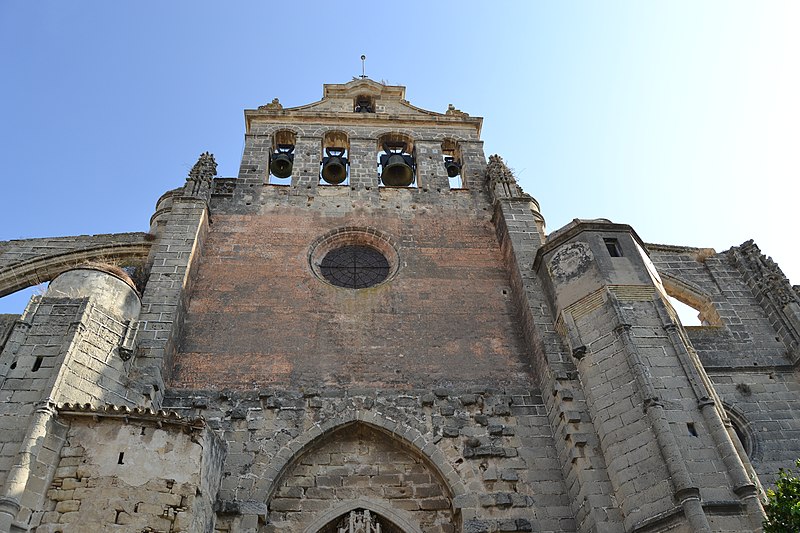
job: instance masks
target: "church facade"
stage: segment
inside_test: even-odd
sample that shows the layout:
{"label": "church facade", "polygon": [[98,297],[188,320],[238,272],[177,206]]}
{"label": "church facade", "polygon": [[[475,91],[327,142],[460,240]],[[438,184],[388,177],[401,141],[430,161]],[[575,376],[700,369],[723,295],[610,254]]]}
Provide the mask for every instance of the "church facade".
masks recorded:
{"label": "church facade", "polygon": [[[0,242],[0,296],[49,280],[46,294],[33,297],[22,315],[0,315],[0,531],[51,533],[95,531],[165,532],[422,533],[567,532],[743,532],[761,529],[764,488],[800,454],[800,293],[751,240],[725,251],[648,243],[626,224],[578,219],[548,235],[538,202],[522,190],[500,156],[485,156],[480,136],[482,121],[451,106],[443,114],[420,109],[405,101],[405,88],[362,79],[325,86],[322,101],[287,109],[277,100],[246,113],[245,148],[237,178],[217,177],[213,155],[202,154],[183,185],[159,198],[147,232]],[[667,295],[698,309],[703,326],[683,327]]]}

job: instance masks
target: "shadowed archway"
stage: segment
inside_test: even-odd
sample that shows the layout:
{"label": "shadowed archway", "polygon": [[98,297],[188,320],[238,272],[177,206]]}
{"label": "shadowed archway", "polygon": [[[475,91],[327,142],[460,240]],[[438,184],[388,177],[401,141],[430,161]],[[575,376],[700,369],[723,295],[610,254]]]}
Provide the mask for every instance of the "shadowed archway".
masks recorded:
{"label": "shadowed archway", "polygon": [[304,444],[287,463],[275,483],[268,499],[268,521],[278,531],[336,531],[339,523],[352,511],[369,510],[382,525],[381,533],[390,533],[449,530],[460,530],[460,511],[453,506],[453,490],[439,468],[423,451],[394,433],[376,425],[355,420],[336,426]]}

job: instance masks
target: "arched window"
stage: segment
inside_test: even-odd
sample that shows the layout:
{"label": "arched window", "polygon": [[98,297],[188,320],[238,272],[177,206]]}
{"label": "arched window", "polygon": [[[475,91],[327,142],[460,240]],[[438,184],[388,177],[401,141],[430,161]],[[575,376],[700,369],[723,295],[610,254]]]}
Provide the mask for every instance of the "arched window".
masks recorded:
{"label": "arched window", "polygon": [[324,134],[322,144],[322,156],[320,164],[320,184],[325,185],[345,185],[349,184],[349,173],[350,167],[348,158],[350,146],[348,137],[346,133],[339,131],[331,131]]}
{"label": "arched window", "polygon": [[417,187],[416,168],[416,158],[414,154],[413,140],[407,135],[396,133],[381,135],[378,140],[378,146],[377,163],[381,186],[396,187]]}
{"label": "arched window", "polygon": [[465,188],[462,177],[462,173],[463,159],[457,142],[451,139],[447,139],[442,142],[441,148],[443,161],[448,177],[450,189],[460,189]]}
{"label": "arched window", "polygon": [[722,326],[722,321],[711,299],[704,294],[700,290],[688,283],[663,273],[659,273],[664,287],[669,297],[669,301],[679,316],[683,325],[688,326]]}
{"label": "arched window", "polygon": [[270,155],[269,172],[269,178],[268,183],[275,185],[290,185],[294,159],[294,151],[296,143],[296,136],[294,132],[287,130],[280,130],[274,134],[273,139],[272,151]]}
{"label": "arched window", "polygon": [[747,458],[752,459],[758,455],[759,448],[756,436],[750,429],[750,425],[743,415],[729,405],[724,405],[725,411],[727,415],[739,443]]}

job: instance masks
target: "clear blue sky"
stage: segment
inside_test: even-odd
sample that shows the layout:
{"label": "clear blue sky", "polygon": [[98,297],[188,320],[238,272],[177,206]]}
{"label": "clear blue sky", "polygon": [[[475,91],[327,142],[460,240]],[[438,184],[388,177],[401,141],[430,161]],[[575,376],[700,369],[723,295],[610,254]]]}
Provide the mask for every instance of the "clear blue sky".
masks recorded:
{"label": "clear blue sky", "polygon": [[[517,172],[524,189],[539,200],[551,232],[574,218],[604,217],[634,226],[646,242],[715,247],[720,252],[751,237],[782,266],[792,281],[800,284],[800,258],[795,227],[800,171],[800,10],[799,2],[672,1],[656,2],[394,2],[389,4],[354,2],[287,2],[110,2],[5,0],[0,5],[0,153],[4,173],[0,214],[0,240],[20,238],[146,230],[157,197],[180,184],[201,151],[214,152],[222,176],[236,176],[243,143],[243,108],[254,108],[278,96],[286,107],[319,100],[323,83],[343,83],[360,73],[360,54],[367,54],[367,74],[374,79],[407,86],[407,99],[420,107],[443,112],[449,103],[473,115],[484,116],[485,153],[500,153]],[[28,295],[0,299],[0,312],[20,312]]]}

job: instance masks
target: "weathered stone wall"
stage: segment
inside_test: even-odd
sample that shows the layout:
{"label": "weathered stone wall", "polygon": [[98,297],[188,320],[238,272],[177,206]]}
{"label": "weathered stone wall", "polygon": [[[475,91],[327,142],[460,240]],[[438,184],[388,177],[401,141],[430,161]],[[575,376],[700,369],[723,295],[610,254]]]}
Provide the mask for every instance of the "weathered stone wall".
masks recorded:
{"label": "weathered stone wall", "polygon": [[41,485],[47,482],[47,469],[53,465],[51,460],[43,457],[40,468],[33,468],[31,464],[41,445],[38,435],[46,433],[48,424],[52,424],[52,404],[68,402],[127,405],[135,405],[141,402],[135,391],[129,390],[125,379],[127,368],[118,351],[133,316],[139,315],[139,300],[133,288],[119,278],[98,270],[80,269],[62,274],[51,284],[45,297],[34,297],[20,320],[15,323],[14,329],[0,356],[0,427],[3,443],[0,458],[0,484],[5,486],[3,497],[14,499],[28,513],[38,510],[40,503],[28,496],[42,493]]}
{"label": "weathered stone wall", "polygon": [[41,517],[41,525],[34,530],[40,533],[61,533],[95,531],[206,532],[213,531],[214,518],[213,505],[219,481],[219,471],[224,453],[217,438],[207,429],[168,421],[161,426],[155,416],[145,420],[126,420],[119,416],[111,418],[102,412],[81,416],[68,412],[61,414],[70,424],[50,489],[47,493],[48,503]]}
{"label": "weathered stone wall", "polygon": [[744,369],[729,371],[712,371],[710,376],[733,422],[742,434],[749,459],[763,484],[772,485],[780,468],[785,468],[800,456],[800,386],[796,372],[775,370],[763,371],[748,371]]}
{"label": "weathered stone wall", "polygon": [[182,331],[187,301],[191,292],[197,267],[209,221],[206,199],[184,195],[173,191],[161,198],[153,224],[156,228],[157,239],[148,259],[149,266],[149,276],[146,287],[142,295],[142,307],[137,335],[137,348],[129,376],[135,387],[155,408],[159,408],[166,386],[163,371],[171,367],[177,343]]}
{"label": "weathered stone wall", "polygon": [[648,530],[672,524],[694,531],[715,531],[717,527],[740,529],[759,526],[763,512],[757,502],[757,490],[739,457],[731,434],[724,428],[724,413],[707,377],[663,300],[660,286],[634,233],[629,227],[598,221],[575,221],[552,236],[538,254],[535,267],[545,284],[556,319],[556,327],[570,346],[603,455],[614,494],[623,513],[625,530]]}
{"label": "weathered stone wall", "polygon": [[751,242],[726,252],[717,254],[710,250],[650,245],[651,256],[674,296],[698,308],[712,325],[686,328],[691,344],[698,354],[744,443],[753,467],[764,484],[771,484],[777,475],[778,469],[790,465],[800,454],[800,398],[797,373],[792,362],[792,350],[773,327],[769,311],[759,300],[771,291],[778,291],[791,296],[794,291],[772,265],[760,272],[763,285],[752,287],[747,284],[741,270],[732,259],[731,255],[753,247]]}
{"label": "weathered stone wall", "polygon": [[691,327],[688,331],[692,343],[707,369],[716,367],[765,366],[784,365],[791,362],[787,357],[787,346],[778,339],[765,310],[758,302],[737,268],[725,253],[716,254],[711,250],[649,245],[649,249],[653,262],[664,279],[668,291],[675,297],[698,309],[710,325],[706,328]]}
{"label": "weathered stone wall", "polygon": [[28,311],[17,325],[0,356],[0,395],[0,432],[3,444],[0,459],[0,487],[4,483],[9,470],[16,459],[25,434],[37,404],[52,391],[52,385],[64,356],[65,346],[69,344],[82,314],[85,301],[81,299],[50,299],[38,297],[29,306]]}
{"label": "weathered stone wall", "polygon": [[44,238],[4,241],[0,241],[0,297],[10,294],[26,287],[49,281],[61,273],[81,264],[91,261],[126,265],[130,264],[137,265],[143,263],[151,246],[151,236],[144,233],[124,233],[120,234],[90,235],[70,237]]}
{"label": "weathered stone wall", "polygon": [[[58,532],[96,530],[331,533],[351,511],[371,511],[387,533],[746,531],[758,529],[760,510],[755,487],[736,449],[746,450],[757,473],[766,481],[800,454],[800,388],[794,366],[800,357],[800,298],[771,261],[750,242],[719,255],[710,250],[654,245],[649,249],[670,293],[698,308],[708,326],[684,329],[677,325],[631,229],[604,221],[576,221],[546,238],[538,203],[518,187],[512,173],[496,155],[487,164],[479,136],[481,121],[451,108],[445,115],[417,109],[405,102],[403,88],[362,81],[325,88],[326,100],[286,111],[276,102],[245,114],[247,134],[238,178],[216,178],[213,156],[203,154],[184,185],[159,199],[149,233],[0,242],[0,294],[46,279],[89,259],[138,263],[148,275],[139,310],[120,314],[103,303],[102,286],[34,299],[22,317],[0,318],[0,529]],[[386,253],[392,271],[386,283],[358,291],[337,288],[318,278],[318,261],[330,243],[369,244]],[[417,161],[414,187],[382,187],[377,169],[378,139],[386,135],[410,141]],[[349,148],[349,181],[332,187],[319,182],[323,142],[334,130]],[[289,185],[269,185],[268,167],[275,134],[283,130],[295,137],[294,167]],[[463,188],[451,189],[442,160],[444,145],[460,154]],[[353,113],[354,98],[363,91],[374,99],[376,113]],[[135,406],[163,406],[185,416],[142,411]],[[604,237],[618,238],[619,257]]]}
{"label": "weathered stone wall", "polygon": [[7,340],[10,335],[16,321],[19,319],[20,315],[12,314],[0,314],[0,352],[1,352]]}
{"label": "weathered stone wall", "polygon": [[251,393],[173,392],[164,399],[169,408],[190,416],[202,413],[224,438],[229,449],[220,490],[220,531],[260,531],[259,524],[268,526],[264,531],[294,531],[350,504],[368,508],[393,510],[413,523],[418,520],[427,525],[423,531],[576,531],[543,401],[533,389],[475,387],[468,389],[446,389],[394,391],[370,389],[324,389],[291,392],[272,389]]}

